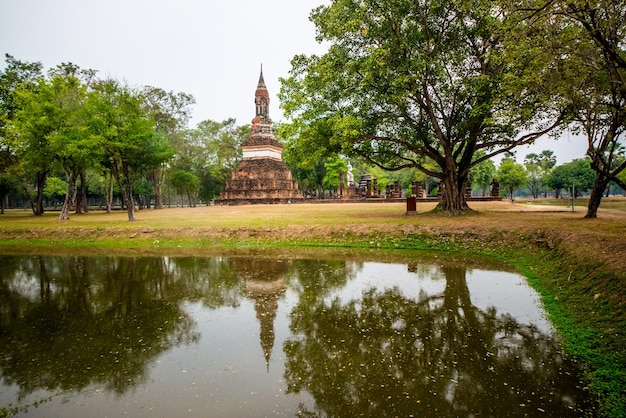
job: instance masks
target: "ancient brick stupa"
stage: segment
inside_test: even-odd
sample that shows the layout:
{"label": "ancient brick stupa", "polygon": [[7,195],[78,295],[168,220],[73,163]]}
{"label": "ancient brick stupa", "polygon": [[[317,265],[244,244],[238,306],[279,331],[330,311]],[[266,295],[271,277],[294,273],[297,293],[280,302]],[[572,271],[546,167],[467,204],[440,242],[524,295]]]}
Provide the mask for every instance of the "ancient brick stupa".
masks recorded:
{"label": "ancient brick stupa", "polygon": [[252,121],[251,136],[242,143],[243,159],[232,173],[231,179],[226,181],[225,188],[220,195],[220,202],[224,204],[283,203],[288,203],[302,198],[302,194],[298,189],[297,181],[293,180],[291,171],[282,160],[283,145],[275,138],[272,122],[269,116],[269,106],[270,100],[261,69],[260,77],[255,94],[256,115]]}

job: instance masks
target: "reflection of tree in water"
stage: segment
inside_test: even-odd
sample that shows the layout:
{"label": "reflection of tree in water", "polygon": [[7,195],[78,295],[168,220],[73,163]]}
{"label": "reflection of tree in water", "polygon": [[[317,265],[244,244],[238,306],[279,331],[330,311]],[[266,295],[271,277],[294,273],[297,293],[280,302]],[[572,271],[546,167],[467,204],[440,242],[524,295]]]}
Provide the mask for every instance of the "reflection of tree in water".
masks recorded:
{"label": "reflection of tree in water", "polygon": [[[2,305],[0,321],[0,369],[6,382],[18,384],[23,395],[40,388],[51,390],[76,390],[91,384],[100,384],[119,394],[144,381],[148,364],[159,354],[177,344],[193,341],[199,337],[193,331],[194,323],[180,307],[178,301],[161,297],[165,289],[161,280],[164,271],[163,258],[139,258],[38,257],[27,259],[13,280],[13,289],[9,289],[7,277],[3,277],[0,289]],[[39,277],[39,298],[23,292],[19,280],[28,281],[28,277]]]}
{"label": "reflection of tree in water", "polygon": [[274,343],[274,321],[279,299],[293,275],[303,276],[293,281],[305,294],[315,294],[315,283],[323,283],[329,289],[343,285],[349,275],[345,262],[337,261],[329,263],[313,260],[283,260],[242,257],[157,257],[137,258],[115,257],[15,257],[3,256],[0,272],[0,354],[0,373],[7,384],[16,383],[20,388],[22,396],[41,388],[49,390],[77,390],[94,383],[120,394],[146,380],[146,368],[159,354],[176,345],[195,341],[199,336],[193,332],[194,322],[180,307],[182,301],[198,301],[210,309],[239,306],[242,297],[253,298],[260,325],[260,343],[267,362]]}
{"label": "reflection of tree in water", "polygon": [[337,298],[328,303],[321,298],[304,298],[292,313],[291,329],[294,335],[283,347],[287,356],[285,375],[290,393],[306,390],[314,397],[318,414],[332,416],[392,416],[413,414],[417,416],[577,416],[580,412],[574,404],[581,394],[575,378],[564,371],[565,363],[554,340],[531,326],[519,325],[513,318],[497,314],[493,308],[484,313],[471,304],[463,268],[443,268],[448,283],[443,294],[414,300],[405,298],[397,288],[381,292],[371,289],[360,300],[342,304]]}
{"label": "reflection of tree in water", "polygon": [[289,281],[289,288],[299,294],[300,303],[307,305],[311,302],[323,297],[334,290],[345,286],[347,282],[354,278],[363,265],[361,262],[347,262],[343,260],[314,260],[307,259],[303,260],[294,260],[294,264],[297,277]]}
{"label": "reflection of tree in water", "polygon": [[175,290],[178,296],[191,301],[201,301],[208,309],[217,309],[225,306],[238,307],[243,293],[243,282],[234,268],[230,257],[185,257],[165,258],[165,268],[167,280],[170,285],[170,293]]}

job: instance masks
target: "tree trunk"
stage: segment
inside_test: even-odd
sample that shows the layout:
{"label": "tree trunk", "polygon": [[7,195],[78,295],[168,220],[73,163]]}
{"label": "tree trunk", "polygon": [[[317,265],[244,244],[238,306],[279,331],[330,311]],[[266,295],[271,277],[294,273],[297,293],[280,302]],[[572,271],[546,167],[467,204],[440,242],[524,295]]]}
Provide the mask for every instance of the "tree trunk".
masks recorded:
{"label": "tree trunk", "polygon": [[74,200],[75,195],[74,191],[76,190],[74,176],[70,173],[66,173],[66,193],[63,205],[58,220],[61,221],[69,220],[69,213],[72,201]]}
{"label": "tree trunk", "polygon": [[132,222],[136,221],[135,213],[134,202],[132,194],[132,187],[130,187],[131,190],[126,191],[127,197],[126,201],[127,207],[128,219],[131,223]]}
{"label": "tree trunk", "polygon": [[451,214],[456,213],[461,213],[471,211],[467,203],[465,195],[465,190],[466,182],[468,181],[467,176],[461,177],[457,175],[456,170],[447,170],[447,174],[442,178],[441,182],[443,189],[440,202],[437,206],[436,210]]}
{"label": "tree trunk", "polygon": [[37,194],[34,212],[36,216],[40,216],[44,214],[43,198],[43,194],[45,185],[45,180],[48,174],[44,171],[39,171],[37,174]]}
{"label": "tree trunk", "polygon": [[106,213],[112,213],[113,191],[114,187],[113,178],[113,174],[104,172],[104,185],[105,197]]}
{"label": "tree trunk", "polygon": [[122,167],[126,184],[124,190],[124,200],[127,206],[128,220],[131,222],[136,221],[135,212],[135,208],[133,194],[133,180],[129,172],[127,167],[125,165]]}
{"label": "tree trunk", "polygon": [[162,167],[158,167],[160,168],[155,169],[152,175],[153,187],[155,195],[155,202],[154,209],[163,209],[163,198],[162,189],[164,177],[164,171]]}
{"label": "tree trunk", "polygon": [[83,167],[80,172],[80,187],[77,191],[76,196],[76,206],[75,213],[77,214],[88,213],[87,188],[86,171]]}
{"label": "tree trunk", "polygon": [[601,202],[603,195],[604,191],[609,183],[610,179],[609,177],[604,175],[600,172],[596,172],[596,176],[593,188],[591,193],[585,218],[597,218],[597,212]]}
{"label": "tree trunk", "polygon": [[112,169],[112,174],[115,178],[117,182],[118,186],[122,193],[122,197],[123,204],[125,204],[127,209],[129,221],[136,221],[134,212],[133,189],[133,182],[127,167],[122,163],[122,170],[124,178],[125,183],[124,188],[121,182],[121,178],[120,171],[116,164],[113,165]]}
{"label": "tree trunk", "polygon": [[82,209],[83,207],[83,203],[84,197],[82,191],[82,187],[80,188],[76,188],[75,199],[74,198],[75,208],[75,214],[79,214],[83,213]]}

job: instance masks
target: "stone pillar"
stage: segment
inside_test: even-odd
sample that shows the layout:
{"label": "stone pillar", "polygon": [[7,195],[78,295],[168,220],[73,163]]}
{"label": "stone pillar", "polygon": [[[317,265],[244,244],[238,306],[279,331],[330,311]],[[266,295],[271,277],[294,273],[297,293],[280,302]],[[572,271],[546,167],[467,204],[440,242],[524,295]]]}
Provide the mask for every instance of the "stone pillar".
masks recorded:
{"label": "stone pillar", "polygon": [[407,197],[406,203],[407,207],[406,211],[406,215],[413,215],[417,214],[416,207],[416,198],[413,196],[409,196],[411,197]]}

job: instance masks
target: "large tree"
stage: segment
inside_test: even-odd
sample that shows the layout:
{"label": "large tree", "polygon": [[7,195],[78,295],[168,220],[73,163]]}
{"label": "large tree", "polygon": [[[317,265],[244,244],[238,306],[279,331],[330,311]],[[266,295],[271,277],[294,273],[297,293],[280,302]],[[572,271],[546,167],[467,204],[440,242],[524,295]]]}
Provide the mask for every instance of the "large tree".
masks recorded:
{"label": "large tree", "polygon": [[502,189],[506,191],[511,200],[514,200],[516,191],[527,184],[529,179],[528,174],[523,166],[511,158],[504,158],[502,161],[497,171],[497,175]]}
{"label": "large tree", "polygon": [[[22,108],[17,112],[15,121],[19,131],[19,137],[25,151],[22,156],[25,161],[39,161],[39,166],[47,170],[52,161],[56,161],[64,173],[67,186],[64,202],[58,220],[68,220],[71,205],[76,204],[77,213],[82,212],[86,206],[86,171],[95,159],[97,145],[88,136],[86,123],[87,115],[84,110],[84,103],[87,96],[87,87],[95,72],[91,70],[82,70],[74,64],[64,63],[49,71],[49,77],[39,79],[36,88],[22,90],[19,94]],[[81,182],[80,194],[78,187],[78,178]]]}
{"label": "large tree", "polygon": [[544,193],[544,197],[547,197],[546,179],[549,173],[556,163],[556,157],[553,151],[549,150],[544,150],[539,154],[533,153],[527,154],[524,160],[524,165],[527,171],[529,178],[528,184],[533,198],[538,198],[543,187]]}
{"label": "large tree", "polygon": [[[86,171],[98,158],[98,147],[96,142],[91,139],[87,133],[87,120],[89,116],[85,110],[84,104],[86,99],[88,86],[96,72],[92,70],[82,70],[74,64],[64,63],[51,70],[47,89],[43,90],[44,100],[48,100],[48,107],[50,111],[50,118],[55,120],[56,130],[49,137],[50,145],[52,153],[65,173],[67,188],[63,205],[58,220],[69,220],[70,205],[75,204],[77,213],[87,212],[87,184]],[[80,178],[80,188],[77,186]]]}
{"label": "large tree", "polygon": [[555,90],[569,103],[569,115],[572,125],[586,137],[588,145],[587,152],[592,167],[596,174],[595,183],[591,191],[586,218],[595,218],[604,192],[612,180],[624,188],[618,174],[626,169],[626,162],[619,162],[619,151],[626,142],[626,3],[622,0],[516,0],[509,3],[520,17],[535,30],[544,31],[549,27],[551,35],[543,38],[538,44],[554,57],[550,62],[558,67],[560,76]]}
{"label": "large tree", "polygon": [[578,195],[582,192],[588,191],[593,188],[595,174],[590,165],[589,159],[577,159],[570,162],[555,167],[548,176],[547,181],[548,186],[555,190],[555,194],[557,198],[561,195],[562,190],[570,190],[574,189],[574,193]]}
{"label": "large tree", "polygon": [[48,93],[49,89],[48,81],[43,78],[39,78],[35,87],[31,86],[27,88],[20,86],[18,94],[19,109],[11,123],[19,133],[15,145],[15,152],[19,160],[20,168],[26,178],[30,178],[35,185],[36,191],[35,201],[30,200],[33,212],[37,217],[44,214],[43,200],[43,193],[46,179],[56,160],[50,142],[50,137],[57,131],[59,119],[53,116],[55,106],[50,102]]}
{"label": "large tree", "polygon": [[[333,0],[330,5],[317,8],[310,17],[317,27],[318,39],[329,43],[329,51],[322,56],[298,56],[293,59],[290,78],[282,80],[281,99],[286,115],[293,120],[300,146],[310,151],[321,150],[359,156],[389,171],[415,166],[428,175],[439,179],[444,187],[439,209],[447,212],[468,211],[464,193],[471,167],[519,145],[530,143],[559,123],[559,116],[541,104],[546,103],[541,77],[535,76],[541,62],[541,53],[530,52],[519,58],[519,43],[505,42],[507,17],[491,0],[441,0],[423,1],[401,0]],[[426,158],[435,163],[435,170],[425,165]],[[477,158],[478,150],[486,152]]]}
{"label": "large tree", "polygon": [[163,137],[156,132],[153,121],[148,114],[143,106],[143,99],[138,92],[113,80],[106,80],[96,84],[88,100],[89,112],[93,116],[90,120],[90,136],[99,143],[105,157],[102,162],[111,172],[116,181],[121,192],[128,212],[128,221],[135,221],[134,182],[138,177],[159,166],[171,157],[172,151]]}
{"label": "large tree", "polygon": [[[192,95],[180,92],[179,93],[167,92],[160,88],[149,86],[145,86],[142,91],[142,95],[144,99],[144,105],[150,115],[154,121],[156,131],[165,137],[170,144],[174,144],[182,138],[191,114],[190,106],[195,104],[195,99]],[[152,181],[155,195],[155,209],[163,209],[163,200],[162,187],[166,169],[162,164],[149,172],[148,177]]]}
{"label": "large tree", "polygon": [[572,95],[575,109],[574,120],[581,128],[588,141],[587,155],[596,174],[585,217],[595,219],[603,195],[611,180],[625,186],[617,176],[622,171],[626,169],[626,161],[616,164],[621,149],[626,142],[626,4],[621,0],[571,0],[557,3],[554,12],[563,14],[575,22],[577,28],[582,28],[579,40],[575,45],[576,54],[572,54],[573,60],[582,78],[577,85],[571,87],[577,90]]}
{"label": "large tree", "polygon": [[[35,158],[37,147],[29,148],[24,146],[24,142],[20,143],[22,139],[15,128],[15,119],[22,104],[18,93],[35,89],[38,81],[42,76],[42,64],[38,62],[30,63],[18,60],[6,53],[5,57],[6,67],[0,74],[0,195],[2,210],[7,199],[6,193],[13,188],[20,177],[22,184],[26,183],[25,179],[30,177],[25,169],[27,165],[31,167],[40,167],[44,163]],[[38,174],[35,181],[38,192],[36,204],[33,204],[33,212],[37,215],[43,214],[43,191],[46,170],[37,170]],[[20,165],[19,151],[26,152],[26,148],[33,151],[29,158]]]}

